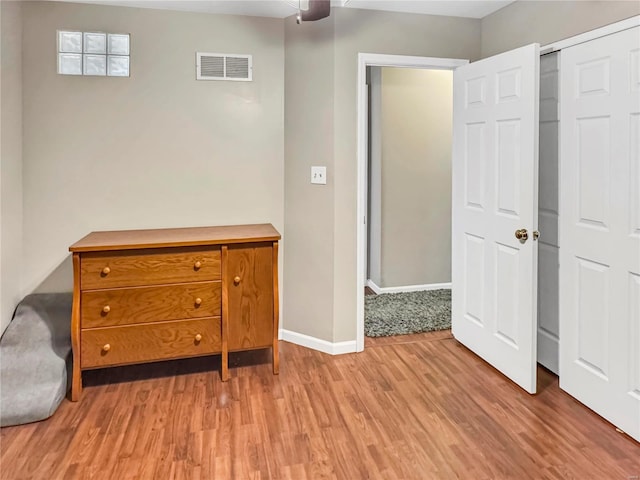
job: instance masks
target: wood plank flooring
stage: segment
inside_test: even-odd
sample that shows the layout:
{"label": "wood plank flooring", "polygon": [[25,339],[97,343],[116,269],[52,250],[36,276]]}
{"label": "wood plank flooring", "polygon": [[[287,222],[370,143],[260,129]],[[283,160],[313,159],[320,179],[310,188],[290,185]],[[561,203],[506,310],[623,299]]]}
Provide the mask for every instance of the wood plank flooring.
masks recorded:
{"label": "wood plank flooring", "polygon": [[230,358],[230,382],[222,383],[219,378],[220,359],[212,357],[87,372],[83,397],[78,404],[65,400],[52,419],[29,425],[3,428],[0,433],[0,478],[9,480],[30,479],[350,479],[630,479],[640,476],[640,446],[559,389],[556,377],[541,368],[538,395],[531,397],[455,341],[447,331],[382,339],[368,339],[364,353],[332,356],[280,341],[280,376],[272,376],[269,351],[236,354]]}

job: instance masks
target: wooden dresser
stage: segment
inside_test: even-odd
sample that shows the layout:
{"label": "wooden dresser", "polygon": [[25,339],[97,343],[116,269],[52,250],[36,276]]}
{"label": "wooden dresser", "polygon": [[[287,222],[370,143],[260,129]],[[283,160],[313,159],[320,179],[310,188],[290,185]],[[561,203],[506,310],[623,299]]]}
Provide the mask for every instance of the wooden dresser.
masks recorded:
{"label": "wooden dresser", "polygon": [[78,401],[82,391],[82,370],[189,357],[222,354],[221,376],[223,381],[228,380],[228,352],[272,347],[274,375],[278,373],[278,243],[280,235],[271,224],[252,225],[101,232],[92,232],[68,248],[73,254],[74,288],[71,331],[73,356],[72,401]]}

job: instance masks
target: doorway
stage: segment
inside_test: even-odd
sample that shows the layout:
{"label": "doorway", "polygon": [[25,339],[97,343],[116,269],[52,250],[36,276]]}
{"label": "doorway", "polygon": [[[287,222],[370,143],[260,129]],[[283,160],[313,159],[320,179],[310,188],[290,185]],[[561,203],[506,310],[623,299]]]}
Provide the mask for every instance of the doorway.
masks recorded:
{"label": "doorway", "polygon": [[[357,235],[358,250],[357,255],[358,282],[357,303],[357,327],[356,350],[361,352],[364,348],[364,289],[368,279],[369,264],[367,251],[368,223],[367,219],[368,201],[368,180],[369,176],[368,167],[368,115],[359,114],[358,123],[358,188],[357,205],[358,217],[363,219],[362,223],[358,222]],[[460,66],[467,64],[468,60],[405,56],[395,55],[359,54],[358,61],[358,83],[359,87],[358,98],[358,109],[360,113],[368,111],[369,97],[366,86],[367,72],[367,67],[397,67],[413,69],[442,70],[447,70],[451,71]],[[407,284],[399,286],[407,287]]]}
{"label": "doorway", "polygon": [[446,69],[383,67],[367,67],[367,80],[369,96],[367,236],[366,289],[380,297],[365,296],[365,336],[372,337],[400,335],[446,329],[450,327],[451,247],[451,169],[453,90],[453,71]]}
{"label": "doorway", "polygon": [[452,141],[453,77],[451,70],[416,69],[392,67],[368,67],[370,103],[368,181],[368,213],[367,284],[376,292],[396,292],[435,288],[446,288],[450,287],[451,227],[451,145]]}

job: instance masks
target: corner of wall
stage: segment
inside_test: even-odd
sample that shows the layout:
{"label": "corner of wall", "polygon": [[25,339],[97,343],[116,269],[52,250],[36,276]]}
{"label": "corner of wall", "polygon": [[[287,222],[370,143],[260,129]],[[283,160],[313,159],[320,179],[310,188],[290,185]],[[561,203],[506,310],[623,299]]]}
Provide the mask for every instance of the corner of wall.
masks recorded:
{"label": "corner of wall", "polygon": [[[285,202],[284,210],[287,250],[284,267],[284,308],[283,329],[289,332],[330,342],[333,338],[334,266],[334,145],[334,21],[332,17],[313,22],[296,23],[293,16],[285,19]],[[310,185],[310,166],[327,166],[327,185]]]}
{"label": "corner of wall", "polygon": [[22,150],[23,146],[22,113],[22,2],[0,2],[0,177],[0,335],[5,331],[11,320],[14,311],[22,296],[22,280],[21,276],[23,216],[22,205]]}

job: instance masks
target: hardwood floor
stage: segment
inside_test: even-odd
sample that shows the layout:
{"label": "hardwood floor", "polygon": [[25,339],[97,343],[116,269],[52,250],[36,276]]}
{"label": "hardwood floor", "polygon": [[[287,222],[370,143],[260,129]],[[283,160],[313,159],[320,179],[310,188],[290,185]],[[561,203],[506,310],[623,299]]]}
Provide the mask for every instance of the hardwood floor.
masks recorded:
{"label": "hardwood floor", "polygon": [[230,356],[230,382],[222,383],[219,378],[219,356],[86,372],[84,395],[79,403],[64,402],[51,419],[34,424],[1,429],[0,478],[4,479],[295,479],[561,479],[630,479],[640,475],[640,446],[558,389],[557,378],[541,368],[538,395],[531,397],[452,339],[448,332],[368,340],[364,353],[332,356],[280,341],[280,376],[272,376],[269,350]]}

